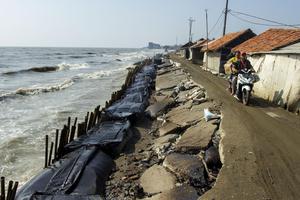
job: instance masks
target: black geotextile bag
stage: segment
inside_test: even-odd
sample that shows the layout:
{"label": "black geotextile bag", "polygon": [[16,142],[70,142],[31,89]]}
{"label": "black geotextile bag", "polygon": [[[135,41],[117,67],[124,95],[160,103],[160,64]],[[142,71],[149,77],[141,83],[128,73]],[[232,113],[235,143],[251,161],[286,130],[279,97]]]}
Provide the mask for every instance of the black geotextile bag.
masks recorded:
{"label": "black geotextile bag", "polygon": [[70,152],[75,150],[84,146],[97,146],[108,154],[114,156],[119,154],[131,136],[130,126],[130,122],[127,120],[123,120],[121,121],[106,121],[102,122],[98,125],[97,125],[87,132],[87,134],[75,139],[64,147],[64,152]]}
{"label": "black geotextile bag", "polygon": [[105,198],[99,195],[51,195],[35,194],[29,199],[32,200],[105,200]]}
{"label": "black geotextile bag", "polygon": [[16,198],[18,200],[41,199],[60,199],[64,200],[72,199],[95,199],[95,196],[104,196],[105,184],[114,165],[112,158],[94,146],[92,147],[83,147],[64,156],[63,158],[56,162],[50,167],[45,169],[38,175],[23,186],[18,192]]}
{"label": "black geotextile bag", "polygon": [[[148,105],[148,100],[150,93],[150,89],[152,81],[155,77],[155,71],[156,69],[154,65],[148,65],[150,66],[145,66],[140,72],[135,75],[135,78],[132,84],[126,89],[124,97],[120,100],[116,102],[108,108],[105,111],[106,116],[113,119],[123,118],[127,118],[133,116],[131,115],[142,114]],[[139,99],[137,98],[135,97],[139,97]]]}

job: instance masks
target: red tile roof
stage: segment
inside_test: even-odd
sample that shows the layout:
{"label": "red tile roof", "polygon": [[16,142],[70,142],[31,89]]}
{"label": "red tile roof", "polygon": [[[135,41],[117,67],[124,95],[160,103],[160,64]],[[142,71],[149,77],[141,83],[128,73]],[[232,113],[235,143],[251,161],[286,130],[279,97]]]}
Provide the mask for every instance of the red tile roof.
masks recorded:
{"label": "red tile roof", "polygon": [[300,29],[270,29],[266,31],[255,37],[250,39],[239,45],[234,48],[233,50],[237,50],[245,52],[262,52],[275,50],[289,45],[300,41]]}
{"label": "red tile roof", "polygon": [[[234,40],[239,38],[243,36],[244,35],[248,35],[249,33],[249,37],[253,37],[256,35],[250,30],[252,29],[248,29],[241,31],[237,32],[229,33],[220,38],[213,41],[208,44],[208,49],[211,51],[217,51],[224,47]],[[201,50],[205,51],[207,48],[206,46]]]}

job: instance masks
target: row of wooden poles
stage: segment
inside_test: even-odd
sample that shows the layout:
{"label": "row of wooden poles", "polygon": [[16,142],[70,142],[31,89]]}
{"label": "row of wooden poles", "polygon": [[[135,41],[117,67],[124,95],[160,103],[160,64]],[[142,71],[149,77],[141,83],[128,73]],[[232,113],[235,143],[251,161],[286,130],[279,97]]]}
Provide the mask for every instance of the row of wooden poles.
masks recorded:
{"label": "row of wooden poles", "polygon": [[100,109],[100,106],[97,106],[94,110],[94,112],[87,112],[86,116],[84,121],[80,123],[77,123],[77,117],[71,125],[71,117],[68,117],[68,122],[64,126],[62,130],[57,129],[55,135],[54,142],[48,140],[50,136],[46,135],[45,140],[45,162],[44,167],[46,168],[51,165],[56,161],[63,157],[65,154],[64,147],[68,144],[74,140],[77,129],[77,137],[87,134],[87,132],[97,124],[101,122],[107,120],[103,116],[104,110],[109,107],[115,102],[119,100],[124,94],[127,88],[131,85],[134,80],[135,75],[142,67],[151,62],[151,60],[145,60],[134,68],[129,69],[125,81],[120,90],[116,91],[111,94],[111,100],[107,101],[105,107]]}
{"label": "row of wooden poles", "polygon": [[7,190],[6,192],[5,183],[5,177],[1,177],[0,186],[0,200],[14,200],[15,198],[18,186],[18,182],[9,181]]}

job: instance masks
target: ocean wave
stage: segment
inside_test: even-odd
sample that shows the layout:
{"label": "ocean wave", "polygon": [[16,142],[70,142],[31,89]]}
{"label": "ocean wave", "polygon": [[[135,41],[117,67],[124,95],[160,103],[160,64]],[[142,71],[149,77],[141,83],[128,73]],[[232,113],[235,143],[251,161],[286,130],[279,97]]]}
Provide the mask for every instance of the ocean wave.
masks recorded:
{"label": "ocean wave", "polygon": [[5,75],[12,75],[20,73],[33,72],[41,72],[39,73],[47,72],[51,72],[59,70],[59,67],[57,66],[45,66],[41,67],[35,67],[27,69],[16,71],[11,71],[2,73]]}
{"label": "ocean wave", "polygon": [[21,73],[26,73],[35,72],[42,73],[58,71],[67,70],[78,69],[87,68],[90,66],[86,63],[76,64],[71,64],[63,62],[55,66],[51,66],[33,67],[28,69],[24,69],[16,71],[10,71],[1,73],[4,75],[15,75]]}
{"label": "ocean wave", "polygon": [[46,93],[58,91],[63,90],[71,86],[78,81],[88,79],[99,79],[103,77],[107,77],[112,75],[112,74],[124,71],[129,67],[131,67],[131,65],[123,65],[122,67],[110,70],[102,70],[90,73],[81,73],[75,76],[70,79],[63,81],[63,82],[56,85],[32,86],[34,87],[24,88],[20,88],[15,91],[7,93],[1,94],[0,95],[0,101],[2,101],[6,99],[10,99],[24,96],[37,95],[42,93]]}
{"label": "ocean wave", "polygon": [[42,93],[46,93],[58,91],[65,89],[73,85],[75,80],[71,79],[70,80],[66,80],[56,85],[52,85],[38,86],[26,88],[20,88],[13,92],[7,93],[0,95],[0,101],[7,99],[19,97],[17,96],[24,96],[37,95]]}
{"label": "ocean wave", "polygon": [[87,68],[90,66],[86,63],[75,64],[71,64],[63,62],[63,63],[57,65],[59,68],[59,70],[67,70],[80,69]]}

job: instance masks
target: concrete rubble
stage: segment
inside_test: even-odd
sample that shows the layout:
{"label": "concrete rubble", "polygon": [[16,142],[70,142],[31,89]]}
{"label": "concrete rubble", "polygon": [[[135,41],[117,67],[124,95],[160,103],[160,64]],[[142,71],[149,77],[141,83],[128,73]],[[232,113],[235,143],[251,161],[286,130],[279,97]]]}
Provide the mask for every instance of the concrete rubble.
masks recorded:
{"label": "concrete rubble", "polygon": [[140,179],[140,184],[143,188],[146,193],[150,194],[154,194],[169,190],[175,187],[176,179],[174,175],[169,172],[163,167],[159,165],[154,165],[148,169],[144,172]]}
{"label": "concrete rubble", "polygon": [[221,119],[208,122],[204,120],[204,109],[209,109],[212,113],[220,114],[220,108],[209,98],[205,88],[193,82],[188,75],[177,65],[168,60],[163,64],[158,66],[155,89],[152,93],[150,104],[145,113],[151,122],[145,128],[142,124],[143,130],[139,131],[139,136],[131,152],[118,158],[117,165],[118,169],[111,175],[111,179],[107,188],[107,199],[141,199],[154,200],[158,199],[163,200],[171,199],[178,200],[190,200],[197,199],[214,185],[216,177],[222,165],[220,158],[218,149],[221,138],[218,129]]}

